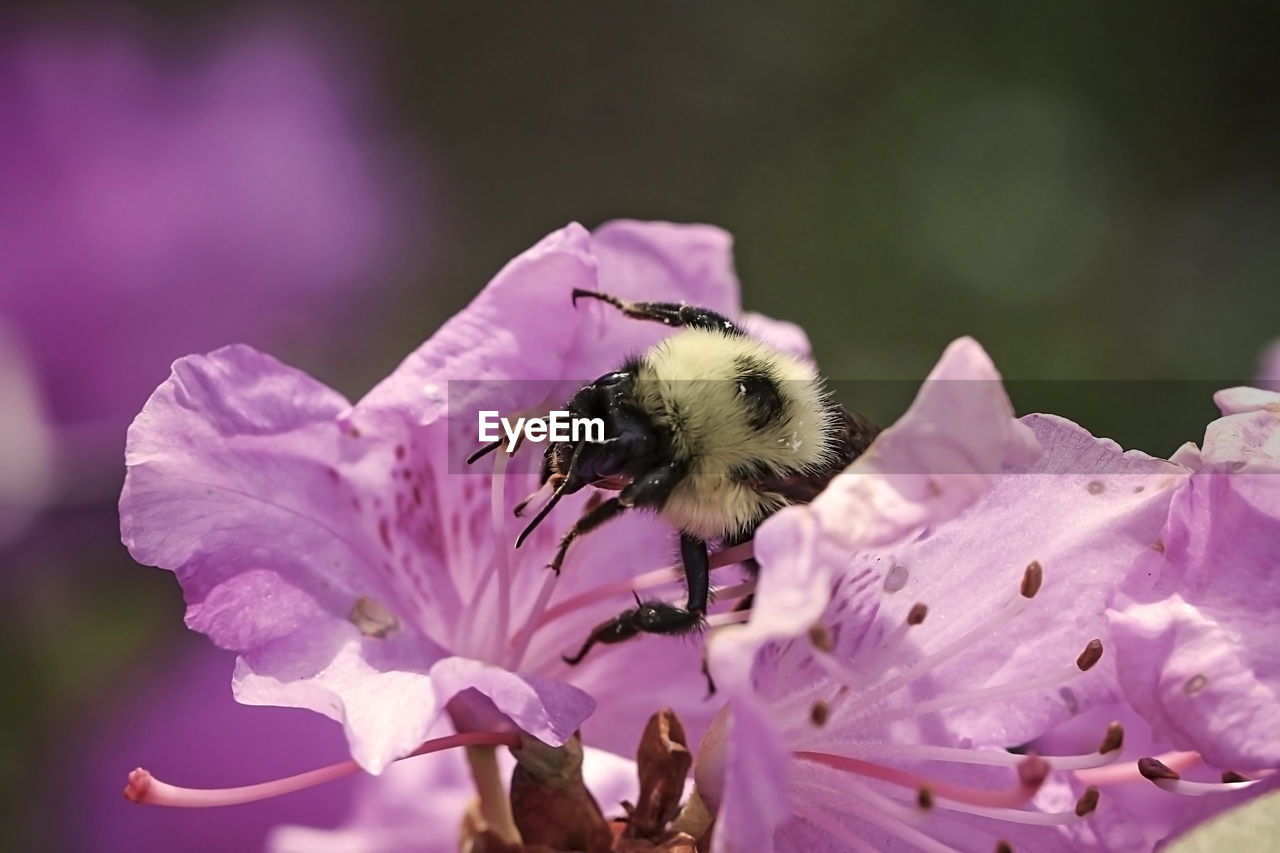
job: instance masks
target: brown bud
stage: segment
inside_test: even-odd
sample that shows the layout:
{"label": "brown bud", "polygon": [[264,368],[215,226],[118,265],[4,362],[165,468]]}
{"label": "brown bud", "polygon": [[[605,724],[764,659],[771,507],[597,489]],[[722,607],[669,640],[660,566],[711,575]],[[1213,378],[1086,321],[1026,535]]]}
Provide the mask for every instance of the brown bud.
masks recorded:
{"label": "brown bud", "polygon": [[577,850],[589,853],[608,853],[613,846],[614,836],[598,805],[585,785],[582,776],[582,749],[580,735],[576,735],[562,747],[551,747],[531,737],[523,736],[521,747],[512,751],[518,761],[511,778],[510,799],[514,821],[528,849],[542,844],[554,850]]}
{"label": "brown bud", "polygon": [[650,718],[642,735],[637,752],[637,766],[640,784],[638,802],[629,812],[629,825],[624,836],[655,841],[661,838],[667,826],[679,811],[680,800],[693,757],[688,747],[686,734],[679,720],[671,709],[662,709]]}

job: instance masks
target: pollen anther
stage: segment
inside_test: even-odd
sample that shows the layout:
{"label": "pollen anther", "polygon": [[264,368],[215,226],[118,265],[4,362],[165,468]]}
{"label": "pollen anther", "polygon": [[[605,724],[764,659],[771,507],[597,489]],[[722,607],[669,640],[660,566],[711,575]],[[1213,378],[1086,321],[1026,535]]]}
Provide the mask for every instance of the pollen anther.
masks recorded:
{"label": "pollen anther", "polygon": [[1084,650],[1078,657],[1075,665],[1083,672],[1087,671],[1091,668],[1102,658],[1103,652],[1103,646],[1100,639],[1094,637],[1086,646]]}
{"label": "pollen anther", "polygon": [[1026,568],[1023,577],[1020,590],[1021,595],[1025,598],[1031,599],[1038,593],[1043,581],[1043,572],[1041,564],[1037,560],[1033,560]]}

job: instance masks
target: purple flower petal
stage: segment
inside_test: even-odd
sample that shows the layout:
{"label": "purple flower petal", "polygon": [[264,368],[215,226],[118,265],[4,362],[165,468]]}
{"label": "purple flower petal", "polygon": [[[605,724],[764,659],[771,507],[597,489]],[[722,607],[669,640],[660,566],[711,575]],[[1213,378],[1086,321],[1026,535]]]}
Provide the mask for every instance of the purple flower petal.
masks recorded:
{"label": "purple flower petal", "polygon": [[737,315],[737,282],[732,270],[731,241],[726,233],[714,227],[618,221],[589,232],[576,222],[550,235],[506,265],[464,311],[455,316],[361,401],[361,408],[394,407],[425,424],[445,414],[447,380],[500,381],[510,395],[499,408],[510,412],[538,404],[545,386],[525,380],[571,380],[570,385],[581,385],[618,366],[627,355],[645,350],[670,332],[660,325],[628,319],[609,307],[583,302],[575,309],[570,298],[573,289],[599,290],[630,300],[689,302]]}
{"label": "purple flower petal", "polygon": [[1267,644],[1254,641],[1269,631],[1280,592],[1272,570],[1280,556],[1276,544],[1280,531],[1280,490],[1274,477],[1280,470],[1279,394],[1232,388],[1215,396],[1226,416],[1210,424],[1191,479],[1175,498],[1163,539],[1165,551],[1150,558],[1148,571],[1160,573],[1165,600],[1130,589],[1133,601],[1112,614],[1121,647],[1125,691],[1162,738],[1196,749],[1218,766],[1276,765],[1280,753],[1271,734],[1278,721],[1273,700],[1280,691],[1280,659]]}
{"label": "purple flower petal", "polygon": [[788,758],[785,747],[767,717],[749,698],[740,697],[726,705],[698,748],[695,778],[699,794],[717,819],[712,841],[712,853],[731,853],[735,851],[772,852],[775,830],[789,814],[785,776]]}
{"label": "purple flower petal", "polygon": [[[1280,785],[1280,777],[1241,790],[1194,797],[1164,791],[1139,774],[1135,765],[1139,758],[1160,755],[1174,749],[1171,743],[1154,739],[1149,725],[1128,705],[1119,703],[1098,707],[1045,734],[1030,746],[1042,755],[1086,753],[1096,748],[1096,731],[1112,722],[1119,722],[1124,728],[1124,747],[1113,763],[1100,769],[1106,774],[1127,770],[1125,777],[1100,784],[1101,796],[1097,810],[1088,820],[1068,825],[1063,830],[1078,848],[1117,852],[1156,849],[1194,827],[1231,808],[1262,795]],[[1220,772],[1204,766],[1183,770],[1183,777],[1193,781],[1219,782]],[[1088,770],[1068,775],[1075,793],[1082,794],[1086,785],[1098,783]]]}
{"label": "purple flower petal", "polygon": [[[1178,465],[1121,449],[1062,419],[1037,414],[1021,421],[1044,453],[1030,464],[1007,464],[971,507],[886,547],[849,549],[802,508],[778,514],[756,540],[762,568],[756,618],[772,636],[762,644],[739,640],[753,629],[723,629],[711,642],[713,673],[729,692],[749,686],[785,748],[850,757],[944,782],[999,788],[1011,785],[1012,768],[976,769],[940,753],[928,761],[931,749],[984,750],[1007,757],[1004,748],[1036,737],[1078,711],[1112,699],[1118,691],[1106,613],[1120,583],[1156,551],[1172,498],[1189,475]],[[966,837],[1005,839],[1028,849],[1073,849],[1074,840],[1058,828],[1033,827],[942,810],[921,827],[885,811],[885,803],[902,802],[902,792],[871,777],[790,759],[789,807],[796,817],[776,831],[794,849],[845,849],[853,836],[883,850],[922,831],[929,839],[964,847]],[[1046,782],[1026,809],[1071,815],[1079,792],[1060,777]],[[1093,637],[1105,638],[1103,660],[1082,675],[1073,661]],[[1032,560],[1042,565],[1043,584],[1030,600],[1019,594],[1020,580]],[[913,628],[907,615],[921,602],[929,607],[923,623]],[[794,627],[818,623],[818,632],[799,637]],[[790,583],[765,589],[780,576]],[[770,597],[783,601],[774,611]]]}
{"label": "purple flower petal", "polygon": [[1014,420],[1012,408],[992,362],[976,341],[965,337],[952,343],[928,377],[911,408],[809,506],[827,533],[850,546],[886,544],[925,524],[953,517],[982,496],[1005,463],[1026,464],[1038,455],[1038,447],[1026,428]]}
{"label": "purple flower petal", "polygon": [[989,357],[974,340],[965,338],[950,345],[903,417],[880,434],[870,448],[830,484],[811,504],[775,514],[756,531],[756,555],[763,568],[750,624],[716,637],[711,645],[716,677],[742,682],[761,642],[803,632],[817,619],[829,600],[832,574],[841,571],[853,551],[887,544],[931,523],[943,522],[961,512],[989,489],[1005,462],[1024,462],[1038,455],[1038,444],[1028,428],[1014,420],[1012,408]]}
{"label": "purple flower petal", "polygon": [[[1280,725],[1280,649],[1262,639],[1273,632],[1280,591],[1275,569],[1280,557],[1280,395],[1259,396],[1248,389],[1233,389],[1216,397],[1227,415],[1209,425],[1197,468],[1174,499],[1162,537],[1163,551],[1149,556],[1143,568],[1162,580],[1154,594],[1128,586],[1130,601],[1118,604],[1111,616],[1119,647],[1119,674],[1127,697],[1152,725],[1158,737],[1200,752],[1212,763],[1229,769],[1280,766],[1280,743],[1274,736]],[[1246,401],[1263,406],[1251,411]]]}
{"label": "purple flower petal", "polygon": [[618,689],[620,672],[653,684],[652,698],[671,699],[695,734],[703,728],[711,707],[703,701],[697,648],[683,643],[656,657],[642,647],[606,649],[578,670],[562,662],[598,624],[629,605],[628,580],[669,563],[672,532],[651,518],[627,517],[574,546],[560,580],[543,569],[561,533],[581,513],[586,494],[566,500],[517,552],[510,548],[522,524],[509,509],[536,485],[537,455],[517,455],[503,476],[493,476],[494,456],[469,470],[460,461],[469,451],[452,443],[442,389],[453,380],[489,379],[518,396],[545,393],[546,382],[592,376],[669,330],[601,312],[579,318],[571,335],[562,334],[574,286],[664,300],[707,302],[729,312],[736,294],[727,235],[715,228],[615,222],[591,235],[574,225],[552,235],[509,264],[479,298],[355,407],[316,381],[244,346],[180,360],[131,429],[128,480],[121,500],[122,532],[136,559],[176,570],[188,599],[188,624],[240,653],[236,693],[243,702],[309,707],[344,723],[356,760],[376,771],[417,745],[451,697],[474,688],[520,727],[553,743],[564,741],[591,711],[592,703],[571,681],[617,701],[593,728],[600,742],[628,750],[653,709]]}

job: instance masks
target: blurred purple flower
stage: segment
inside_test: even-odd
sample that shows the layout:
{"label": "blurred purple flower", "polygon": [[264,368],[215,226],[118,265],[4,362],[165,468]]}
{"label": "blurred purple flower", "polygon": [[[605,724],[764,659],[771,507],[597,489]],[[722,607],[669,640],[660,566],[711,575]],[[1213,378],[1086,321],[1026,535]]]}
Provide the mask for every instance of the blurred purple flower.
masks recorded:
{"label": "blurred purple flower", "polygon": [[53,487],[54,465],[54,439],[46,422],[37,384],[17,337],[7,325],[0,323],[0,410],[0,434],[5,438],[0,445],[0,546],[19,534],[44,504]]}
{"label": "blurred purple flower", "polygon": [[[6,203],[0,207],[0,315],[19,331],[51,419],[75,465],[86,460],[114,469],[120,434],[173,358],[231,340],[274,340],[316,329],[305,326],[332,314],[387,275],[398,239],[403,169],[388,162],[384,145],[359,124],[350,70],[337,68],[316,46],[282,28],[245,30],[195,61],[156,60],[123,30],[74,34],[35,31],[7,34],[0,43],[0,176]],[[81,489],[88,472],[75,471]]]}
{"label": "blurred purple flower", "polygon": [[[1276,671],[1274,650],[1254,641],[1277,606],[1278,587],[1261,576],[1275,561],[1277,489],[1269,480],[1274,464],[1275,395],[1237,388],[1217,397],[1227,417],[1209,426],[1203,454],[1183,450],[1172,463],[1126,452],[1066,421],[1042,415],[1025,418],[1045,452],[1039,461],[1009,468],[971,509],[891,546],[855,552],[822,521],[820,504],[781,513],[760,530],[755,551],[763,566],[757,619],[793,577],[810,577],[824,563],[837,578],[807,640],[781,610],[772,618],[779,627],[762,649],[751,629],[725,630],[711,642],[713,673],[739,698],[709,737],[709,755],[699,757],[699,788],[708,787],[721,810],[716,850],[774,833],[777,849],[836,850],[864,844],[881,849],[901,839],[920,845],[994,846],[1000,838],[1031,849],[1075,849],[1090,832],[1071,828],[1078,811],[1093,805],[1075,776],[1045,771],[1087,767],[1108,757],[1072,757],[1029,763],[1004,748],[1035,739],[1082,711],[1124,696],[1177,748],[1198,750],[1208,762],[1253,771],[1274,767]],[[1108,653],[1082,677],[1068,660],[1092,638],[1102,638]],[[1030,600],[1017,592],[1019,574],[1034,565],[1045,581]],[[1232,804],[1236,794],[1199,807],[1202,816]],[[1134,831],[1148,835],[1177,831],[1167,822]],[[1140,778],[1130,763],[1107,783]],[[1183,602],[1194,590],[1200,610]],[[1222,584],[1221,570],[1239,577]],[[917,796],[933,807],[927,818]],[[1108,612],[1116,601],[1134,604]]]}
{"label": "blurred purple flower", "polygon": [[546,399],[547,385],[522,378],[590,380],[669,332],[604,311],[567,323],[572,288],[602,289],[626,298],[694,302],[738,314],[728,235],[713,227],[617,222],[590,233],[576,224],[556,232],[508,264],[479,296],[354,407],[317,381],[243,345],[180,360],[129,430],[126,483],[120,502],[123,538],[138,561],[175,570],[187,596],[187,624],[239,653],[235,691],[241,702],[311,708],[343,723],[355,758],[374,773],[417,746],[446,707],[458,728],[490,728],[506,719],[549,743],[563,743],[600,702],[610,707],[585,726],[586,741],[628,752],[653,708],[668,704],[693,721],[707,716],[696,646],[676,642],[654,655],[652,641],[611,648],[573,669],[561,661],[598,623],[624,607],[634,586],[653,583],[651,569],[669,562],[671,532],[652,518],[627,516],[574,548],[560,578],[543,569],[560,534],[582,510],[582,500],[565,500],[518,553],[510,548],[518,529],[509,508],[536,484],[537,454],[518,455],[504,476],[461,469],[461,458],[474,447],[451,444],[445,388],[449,380],[492,380],[506,412],[560,404]]}

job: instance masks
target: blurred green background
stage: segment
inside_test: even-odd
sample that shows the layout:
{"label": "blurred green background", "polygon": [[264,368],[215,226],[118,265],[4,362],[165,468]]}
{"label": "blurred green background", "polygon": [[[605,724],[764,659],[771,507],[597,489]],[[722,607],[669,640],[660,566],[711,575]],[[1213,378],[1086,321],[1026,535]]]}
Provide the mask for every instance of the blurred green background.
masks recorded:
{"label": "blurred green background", "polygon": [[[1054,410],[1120,442],[1164,455],[1199,435],[1213,414],[1207,391],[1252,377],[1261,348],[1280,333],[1280,5],[1270,3],[1013,3],[705,3],[413,4],[271,7],[269,15],[337,43],[369,83],[377,120],[425,179],[410,239],[381,292],[331,336],[279,346],[281,356],[355,397],[467,302],[505,261],[568,220],[591,225],[616,217],[712,222],[734,233],[746,307],[803,325],[825,372],[836,379],[919,379],[953,337],[972,334],[986,347],[1005,376],[1017,380],[1159,380],[1116,395],[1089,383],[1028,381],[1013,386],[1019,411]],[[22,580],[7,588],[0,632],[0,675],[13,691],[0,712],[0,848],[39,849],[50,839],[41,825],[56,813],[30,779],[46,755],[155,665],[157,651],[186,643],[178,586],[167,573],[134,566],[120,545],[110,500],[54,509],[26,540],[0,551],[7,570],[22,563]],[[19,20],[52,27],[126,26],[157,53],[178,55],[202,34],[263,11],[257,3],[152,3],[110,9],[28,4]],[[905,386],[853,405],[888,423],[907,401]]]}

